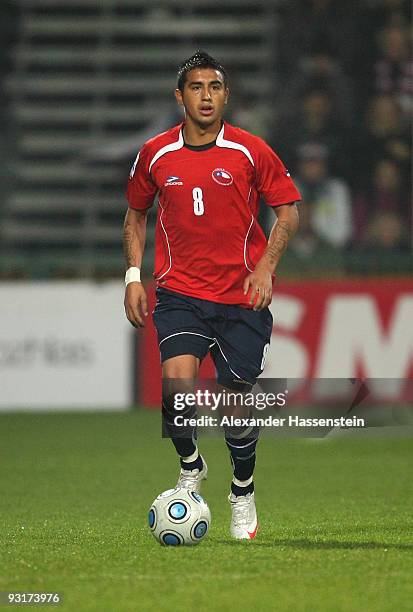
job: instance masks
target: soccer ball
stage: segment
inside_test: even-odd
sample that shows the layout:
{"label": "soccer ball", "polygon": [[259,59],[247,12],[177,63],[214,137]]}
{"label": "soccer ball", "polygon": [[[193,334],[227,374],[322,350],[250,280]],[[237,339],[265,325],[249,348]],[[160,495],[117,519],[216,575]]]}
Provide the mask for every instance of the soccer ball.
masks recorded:
{"label": "soccer ball", "polygon": [[178,487],[163,492],[155,499],[149,510],[148,521],[151,532],[160,544],[172,546],[185,545],[195,545],[200,543],[207,534],[211,520],[211,515],[208,506],[199,493]]}

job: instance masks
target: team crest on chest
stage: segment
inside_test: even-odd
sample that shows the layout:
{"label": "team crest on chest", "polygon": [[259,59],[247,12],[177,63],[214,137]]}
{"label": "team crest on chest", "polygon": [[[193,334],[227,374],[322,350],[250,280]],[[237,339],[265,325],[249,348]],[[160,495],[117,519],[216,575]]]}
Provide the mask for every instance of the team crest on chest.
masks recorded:
{"label": "team crest on chest", "polygon": [[233,182],[233,178],[230,172],[222,168],[217,168],[213,170],[212,175],[213,180],[217,183],[221,185],[228,186],[232,184]]}

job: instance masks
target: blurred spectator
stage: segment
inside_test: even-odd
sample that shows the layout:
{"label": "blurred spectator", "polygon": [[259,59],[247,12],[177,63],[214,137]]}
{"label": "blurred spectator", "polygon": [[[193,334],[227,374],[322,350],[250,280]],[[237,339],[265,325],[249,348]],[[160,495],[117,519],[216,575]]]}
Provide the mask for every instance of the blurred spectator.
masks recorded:
{"label": "blurred spectator", "polygon": [[394,25],[407,24],[410,22],[411,14],[411,4],[409,0],[364,0],[364,3],[367,9],[366,15],[368,15],[370,28],[377,31],[388,25]]}
{"label": "blurred spectator", "polygon": [[402,173],[400,177],[405,189],[409,190],[409,181],[411,154],[411,140],[406,122],[403,118],[400,108],[395,98],[388,94],[376,96],[372,99],[366,115],[366,125],[360,136],[357,148],[357,168],[355,168],[356,182],[360,185],[366,184],[366,176],[369,180],[379,160],[386,158],[392,160],[398,164]]}
{"label": "blurred spectator", "polygon": [[329,176],[328,169],[328,154],[325,146],[318,144],[308,144],[301,147],[300,154],[299,170],[296,180],[304,201],[310,210],[310,225],[315,235],[331,247],[338,248],[343,248],[352,236],[352,219],[350,193],[346,184],[339,179]]}
{"label": "blurred spectator", "polygon": [[302,57],[297,70],[291,74],[295,75],[283,86],[279,107],[279,112],[283,118],[289,118],[297,115],[303,95],[311,89],[326,92],[330,100],[330,104],[334,109],[335,116],[343,124],[350,126],[353,120],[353,114],[352,91],[351,86],[340,65],[335,59],[330,50],[324,46],[320,46],[312,51],[310,55]]}
{"label": "blurred spectator", "polygon": [[304,201],[299,207],[300,223],[299,230],[290,245],[283,259],[282,266],[283,274],[289,274],[299,272],[301,278],[310,276],[319,277],[321,268],[331,276],[336,273],[340,275],[344,268],[344,259],[342,250],[334,248],[317,233],[313,228],[312,219],[313,212],[310,204]]}
{"label": "blurred spectator", "polygon": [[265,139],[269,139],[268,132],[268,126],[270,122],[268,109],[265,106],[257,104],[257,101],[250,96],[246,87],[240,78],[230,72],[231,76],[230,87],[231,97],[231,102],[226,110],[225,116],[229,122]]}
{"label": "blurred spectator", "polygon": [[375,92],[394,95],[400,104],[401,107],[406,116],[411,116],[412,112],[413,94],[413,63],[410,51],[409,36],[409,31],[407,27],[399,25],[391,25],[383,30],[379,37],[380,51],[379,56],[373,67],[373,85]]}
{"label": "blurred spectator", "polygon": [[366,236],[366,246],[373,248],[377,251],[387,251],[404,250],[407,245],[407,234],[401,218],[397,213],[391,212],[383,212],[376,215],[372,220],[368,226]]}
{"label": "blurred spectator", "polygon": [[246,96],[245,98],[240,98],[239,105],[231,109],[230,118],[231,123],[267,140],[269,137],[268,122],[269,124],[268,115],[264,107],[259,107],[254,101],[248,100]]}
{"label": "blurred spectator", "polygon": [[[400,233],[398,240],[401,240],[403,234],[405,246],[409,242],[408,237],[411,227],[411,206],[409,199],[408,192],[403,188],[400,170],[397,164],[392,159],[382,159],[376,164],[370,188],[358,194],[354,201],[354,239],[356,243],[367,244],[377,239],[381,245],[391,244],[390,237]],[[383,219],[389,218],[389,230],[385,229]],[[395,231],[396,225],[400,225],[400,232]]]}
{"label": "blurred spectator", "polygon": [[372,216],[366,229],[365,242],[354,246],[348,259],[347,266],[348,271],[354,274],[366,273],[383,274],[395,273],[412,274],[413,264],[409,242],[408,232],[400,216],[394,212],[379,212]]}
{"label": "blurred spectator", "polygon": [[327,152],[332,173],[342,177],[348,175],[351,157],[348,148],[348,132],[336,116],[328,93],[322,89],[312,89],[301,99],[301,106],[297,115],[280,122],[279,129],[275,131],[272,143],[275,149],[288,166],[294,167],[300,149],[305,145],[311,143],[318,143],[323,145]]}
{"label": "blurred spectator", "polygon": [[341,65],[350,74],[356,60],[357,40],[356,32],[360,2],[353,0],[347,0],[343,2],[339,0],[286,0],[280,4],[280,24],[277,32],[278,50],[278,60],[282,80],[294,73],[303,56],[308,56],[317,48],[321,46],[330,50],[334,57],[338,58]]}

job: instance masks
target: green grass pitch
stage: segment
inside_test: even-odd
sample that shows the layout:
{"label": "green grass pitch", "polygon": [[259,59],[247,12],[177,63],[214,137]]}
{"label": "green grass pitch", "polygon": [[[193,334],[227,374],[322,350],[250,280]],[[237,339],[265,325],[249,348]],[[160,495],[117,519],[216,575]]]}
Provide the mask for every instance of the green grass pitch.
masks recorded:
{"label": "green grass pitch", "polygon": [[71,611],[222,611],[235,608],[250,611],[405,611],[413,609],[413,487],[413,439],[386,439],[284,440],[264,438],[259,442],[256,493],[260,524],[259,536],[252,542],[232,542],[229,537],[229,505],[226,500],[230,479],[230,465],[223,439],[202,437],[200,445],[211,470],[202,492],[212,511],[212,525],[207,540],[195,548],[166,548],[156,544],[147,527],[147,510],[156,494],[176,484],[177,464],[170,441],[160,439],[159,415],[141,409],[127,414],[82,414],[0,415],[0,591],[56,591],[63,594],[63,606],[56,608]]}

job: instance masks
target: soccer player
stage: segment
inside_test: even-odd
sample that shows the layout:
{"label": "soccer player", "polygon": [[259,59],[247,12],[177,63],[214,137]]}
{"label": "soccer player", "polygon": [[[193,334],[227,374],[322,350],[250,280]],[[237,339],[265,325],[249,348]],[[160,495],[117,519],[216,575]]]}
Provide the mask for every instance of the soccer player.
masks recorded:
{"label": "soccer player", "polygon": [[[124,247],[127,270],[126,274],[125,309],[128,320],[134,327],[142,327],[148,312],[146,292],[139,276],[144,248],[147,211],[158,194],[155,256],[156,302],[153,317],[158,336],[164,382],[185,383],[196,380],[202,359],[210,352],[216,368],[218,384],[227,390],[244,391],[252,388],[263,369],[272,331],[272,317],[268,307],[271,301],[273,277],[278,263],[298,225],[297,202],[300,196],[287,170],[272,149],[261,139],[223,120],[223,112],[229,96],[227,72],[222,65],[206,53],[198,52],[180,65],[175,96],[178,104],[184,106],[185,118],[182,123],[146,142],[137,156],[131,170],[127,190],[128,209],[124,226]],[[225,437],[234,470],[229,499],[232,509],[231,534],[236,539],[252,539],[256,534],[258,525],[255,505],[253,477],[258,430],[250,426],[236,430],[226,429]],[[207,464],[199,453],[195,430],[190,428],[184,436],[174,424],[174,415],[191,415],[191,409],[177,413],[169,384],[163,384],[162,408],[164,423],[179,456],[181,469],[177,485],[197,491],[207,474]],[[268,243],[257,220],[260,196],[277,216]]]}

